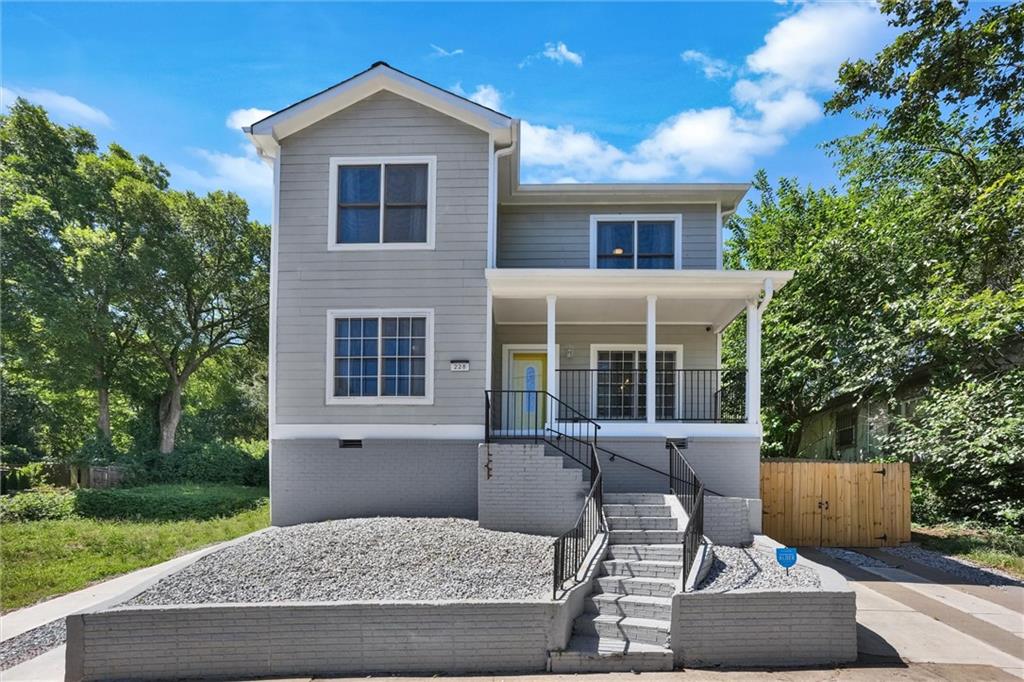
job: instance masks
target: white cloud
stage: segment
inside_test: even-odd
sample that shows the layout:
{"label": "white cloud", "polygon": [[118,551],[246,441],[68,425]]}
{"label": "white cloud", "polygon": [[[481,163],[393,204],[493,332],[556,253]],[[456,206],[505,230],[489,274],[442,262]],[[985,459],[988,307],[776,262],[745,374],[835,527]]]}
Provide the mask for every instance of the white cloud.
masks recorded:
{"label": "white cloud", "polygon": [[528,56],[518,65],[520,69],[529,65],[541,57],[546,58],[558,64],[570,63],[578,67],[582,66],[583,62],[583,56],[579,53],[571,51],[565,43],[561,41],[546,43],[544,49],[537,53]]}
{"label": "white cloud", "polygon": [[242,196],[257,213],[264,213],[271,203],[273,184],[273,174],[271,166],[260,159],[251,143],[243,136],[241,129],[274,112],[257,108],[243,108],[229,112],[225,120],[226,127],[237,132],[239,144],[237,154],[201,148],[190,148],[187,152],[199,162],[199,168],[175,165],[171,167],[173,181],[177,185],[204,192],[218,190],[232,191]]}
{"label": "white cloud", "polygon": [[479,84],[472,93],[467,93],[459,82],[450,88],[455,93],[493,110],[500,111],[502,106],[504,96],[502,92],[490,84]]}
{"label": "white cloud", "polygon": [[702,71],[705,77],[712,80],[718,78],[727,77],[731,77],[735,71],[734,67],[724,60],[712,57],[702,52],[696,50],[688,49],[679,55],[684,61],[697,64]]}
{"label": "white cloud", "polygon": [[747,57],[746,64],[753,73],[767,77],[774,88],[791,87],[805,89],[824,89],[833,87],[840,65],[846,60],[871,55],[887,41],[890,35],[885,18],[874,4],[862,3],[805,4],[796,12],[777,24],[766,34],[763,45]]}
{"label": "white cloud", "polygon": [[239,131],[243,128],[249,126],[258,121],[270,115],[275,112],[270,110],[255,108],[243,108],[230,112],[225,122],[227,127],[233,130]]}
{"label": "white cloud", "polygon": [[34,104],[41,106],[53,117],[68,123],[87,125],[98,125],[110,128],[113,124],[109,116],[103,111],[98,108],[91,106],[72,96],[66,95],[47,89],[12,88],[0,87],[0,99],[5,110],[11,106],[16,98],[20,96]]}
{"label": "white cloud", "polygon": [[[763,45],[746,57],[744,77],[733,84],[730,104],[683,111],[661,122],[651,134],[629,149],[620,149],[587,132],[568,126],[546,127],[523,123],[522,158],[525,174],[534,181],[578,180],[583,181],[654,181],[722,174],[739,175],[750,171],[757,159],[781,149],[792,135],[823,116],[817,96],[832,89],[841,62],[870,55],[892,36],[875,4],[836,3],[832,4],[801,4],[766,33]],[[682,60],[698,65],[708,79],[735,76],[739,70],[728,63],[693,49],[681,53]]]}
{"label": "white cloud", "polygon": [[460,55],[464,53],[464,49],[459,48],[449,51],[435,44],[429,44],[433,51],[431,56],[438,57],[450,57]]}

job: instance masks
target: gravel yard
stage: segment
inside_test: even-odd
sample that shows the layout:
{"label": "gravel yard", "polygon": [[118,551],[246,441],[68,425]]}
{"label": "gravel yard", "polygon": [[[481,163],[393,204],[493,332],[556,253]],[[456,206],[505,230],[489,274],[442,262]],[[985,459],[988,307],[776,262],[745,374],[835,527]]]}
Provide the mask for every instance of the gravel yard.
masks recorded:
{"label": "gravel yard", "polygon": [[839,548],[825,547],[817,549],[827,555],[839,560],[844,561],[853,565],[865,568],[891,568],[891,566],[882,561],[853,550]]}
{"label": "gravel yard", "polygon": [[778,564],[774,556],[753,547],[741,548],[715,545],[713,564],[705,580],[697,587],[697,591],[722,592],[740,589],[764,590],[798,588],[820,588],[820,581],[816,572],[800,565],[800,560],[786,575],[786,570]]}
{"label": "gravel yard", "polygon": [[168,577],[126,603],[143,605],[299,601],[484,599],[549,599],[552,576],[552,538],[480,529],[475,521],[457,519],[395,518],[391,517],[330,521],[272,529],[207,556]]}
{"label": "gravel yard", "polygon": [[35,657],[51,649],[64,643],[66,636],[65,620],[60,618],[0,642],[0,671],[5,670],[17,664]]}
{"label": "gravel yard", "polygon": [[1024,582],[994,568],[978,566],[964,559],[950,556],[912,544],[907,544],[899,547],[883,548],[884,552],[909,559],[931,567],[948,572],[972,584],[994,586],[1024,586]]}

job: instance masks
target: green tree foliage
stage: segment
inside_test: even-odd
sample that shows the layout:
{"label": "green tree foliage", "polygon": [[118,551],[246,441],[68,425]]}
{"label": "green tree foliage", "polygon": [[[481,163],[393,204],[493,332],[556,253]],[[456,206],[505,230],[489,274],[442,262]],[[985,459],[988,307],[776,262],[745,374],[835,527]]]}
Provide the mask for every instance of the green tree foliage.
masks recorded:
{"label": "green tree foliage", "polygon": [[[762,194],[747,216],[734,219],[730,259],[735,267],[797,269],[797,275],[768,310],[764,325],[766,454],[797,455],[802,421],[840,393],[891,399],[902,382],[923,372],[930,378],[926,396],[912,421],[898,420],[885,444],[893,454],[921,461],[921,477],[947,516],[1022,523],[1020,481],[1024,479],[1024,425],[1021,421],[1020,367],[1024,359],[1024,158],[1021,147],[1022,50],[1024,46],[1024,7],[1017,5],[986,7],[971,21],[965,3],[919,1],[914,3],[882,2],[894,24],[907,30],[873,59],[843,66],[839,90],[828,106],[834,112],[852,107],[871,124],[862,133],[827,144],[844,181],[843,192],[805,189],[786,179],[773,188],[762,173],[755,184]],[[732,338],[725,348],[736,355],[739,342]]]}
{"label": "green tree foliage", "polygon": [[[188,379],[207,361],[234,347],[240,350],[225,366],[244,367],[252,378],[265,374],[269,231],[251,220],[244,200],[219,191],[203,197],[169,190],[167,169],[144,156],[135,157],[114,143],[100,152],[93,136],[82,128],[57,126],[40,107],[18,100],[0,120],[0,211],[3,311],[3,444],[5,461],[50,457],[64,459],[107,457],[125,448],[173,448]],[[238,398],[234,404],[243,411],[232,431],[239,438],[265,438],[265,427],[254,419],[249,404]],[[237,380],[237,374],[211,372],[205,383]],[[218,400],[234,392],[235,387],[204,389]]]}

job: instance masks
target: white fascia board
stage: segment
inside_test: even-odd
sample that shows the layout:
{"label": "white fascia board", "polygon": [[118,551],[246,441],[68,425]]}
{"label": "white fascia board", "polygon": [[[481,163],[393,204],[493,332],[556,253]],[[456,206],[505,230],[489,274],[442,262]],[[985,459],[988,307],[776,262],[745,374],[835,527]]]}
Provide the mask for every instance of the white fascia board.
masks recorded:
{"label": "white fascia board", "polygon": [[516,185],[510,194],[501,198],[503,204],[524,206],[535,205],[670,204],[720,204],[724,207],[736,207],[752,185],[746,183],[673,183],[651,184],[578,184]]}
{"label": "white fascia board", "polygon": [[600,439],[621,437],[708,438],[716,437],[725,438],[760,438],[763,430],[759,424],[738,423],[734,424],[716,423],[638,422],[598,421],[600,425],[599,435]]}
{"label": "white fascia board", "polygon": [[386,66],[381,65],[267,117],[251,126],[251,137],[272,135],[276,140],[280,140],[330,115],[346,108],[382,90],[389,91],[450,116],[493,135],[498,143],[511,142],[512,119]]}
{"label": "white fascia board", "polygon": [[484,271],[488,285],[494,296],[500,298],[536,298],[551,295],[585,298],[606,298],[641,297],[649,295],[663,295],[667,298],[733,299],[746,300],[759,298],[765,279],[771,279],[776,290],[781,289],[793,276],[793,271],[693,270],[617,270],[583,269],[490,268]]}

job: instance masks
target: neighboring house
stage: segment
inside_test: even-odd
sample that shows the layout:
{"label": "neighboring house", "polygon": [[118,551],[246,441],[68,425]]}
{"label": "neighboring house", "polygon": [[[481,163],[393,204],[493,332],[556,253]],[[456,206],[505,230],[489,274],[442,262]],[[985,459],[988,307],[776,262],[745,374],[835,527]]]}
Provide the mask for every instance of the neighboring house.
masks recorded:
{"label": "neighboring house", "polygon": [[[760,323],[762,310],[793,273],[722,270],[722,221],[738,207],[748,184],[520,184],[520,122],[378,62],[369,69],[245,128],[258,150],[274,167],[270,366],[271,502],[273,524],[287,524],[337,517],[384,515],[477,515],[478,446],[484,439],[596,420],[606,459],[614,451],[661,471],[667,468],[665,438],[686,439],[687,457],[709,489],[732,497],[759,498]],[[612,492],[666,491],[666,477],[618,458],[604,467],[605,488]],[[747,370],[721,370],[722,328],[746,312]],[[656,372],[645,371],[654,356]]]}
{"label": "neighboring house", "polygon": [[884,437],[889,434],[896,418],[912,418],[917,403],[923,396],[923,387],[919,384],[912,384],[901,388],[897,393],[894,410],[885,399],[864,398],[856,394],[844,394],[834,399],[823,409],[804,420],[801,432],[798,456],[819,459],[858,461],[867,460],[884,455],[883,448]]}

